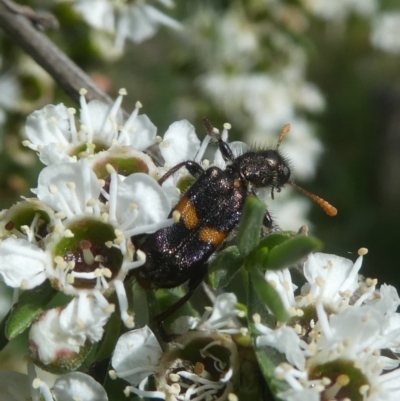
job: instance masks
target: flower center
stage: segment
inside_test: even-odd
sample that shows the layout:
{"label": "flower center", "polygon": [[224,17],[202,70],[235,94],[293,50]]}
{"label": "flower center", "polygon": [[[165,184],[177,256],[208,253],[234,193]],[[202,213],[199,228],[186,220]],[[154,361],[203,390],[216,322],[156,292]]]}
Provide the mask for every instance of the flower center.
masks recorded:
{"label": "flower center", "polygon": [[[116,237],[112,226],[96,220],[88,218],[71,223],[67,228],[72,234],[61,239],[57,244],[55,248],[55,259],[58,266],[66,272],[65,277],[67,283],[72,285],[76,289],[104,289],[108,288],[108,282],[117,276],[123,261],[123,256],[119,249],[108,246]],[[63,285],[62,280],[59,280],[59,284]]]}
{"label": "flower center", "polygon": [[14,235],[18,238],[25,238],[32,242],[37,242],[44,238],[49,233],[48,226],[50,219],[48,213],[39,207],[42,206],[33,202],[23,201],[10,208],[1,219],[5,222],[4,228],[7,233]]}
{"label": "flower center", "polygon": [[369,383],[365,375],[360,370],[360,369],[354,366],[354,361],[339,359],[334,361],[313,367],[310,371],[309,376],[310,380],[317,379],[322,380],[325,385],[325,389],[321,394],[321,400],[343,401],[344,400],[361,401],[368,397],[369,387],[370,389]]}
{"label": "flower center", "polygon": [[166,381],[169,387],[169,391],[177,391],[177,395],[183,396],[189,400],[205,400],[217,398],[223,394],[232,373],[232,369],[230,369],[230,351],[220,343],[222,341],[210,341],[210,339],[195,339],[179,352],[180,358],[175,359],[168,369],[166,377]]}
{"label": "flower center", "polygon": [[149,172],[149,167],[144,160],[138,157],[134,157],[130,155],[127,157],[119,156],[105,158],[98,162],[93,168],[98,178],[106,179],[109,177],[109,173],[107,169],[108,164],[112,165],[119,175],[128,176],[134,173],[140,172],[148,174]]}

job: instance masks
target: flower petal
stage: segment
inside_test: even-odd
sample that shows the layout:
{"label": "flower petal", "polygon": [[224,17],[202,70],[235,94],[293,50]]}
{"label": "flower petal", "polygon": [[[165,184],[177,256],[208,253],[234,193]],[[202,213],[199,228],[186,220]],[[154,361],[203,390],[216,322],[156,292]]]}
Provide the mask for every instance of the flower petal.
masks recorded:
{"label": "flower petal", "polygon": [[0,243],[0,275],[8,286],[15,288],[19,288],[23,284],[24,289],[31,289],[41,284],[46,278],[46,266],[47,258],[45,252],[35,245],[24,239],[7,238]]}
{"label": "flower petal", "polygon": [[56,363],[61,355],[66,359],[80,353],[80,348],[84,343],[81,338],[72,336],[62,330],[59,323],[60,308],[47,310],[41,314],[40,318],[35,321],[30,328],[29,337],[30,350],[34,357],[44,364]]}
{"label": "flower petal", "polygon": [[92,342],[97,342],[101,340],[104,332],[104,326],[107,322],[110,316],[110,311],[105,311],[96,301],[96,299],[83,293],[78,296],[80,297],[76,297],[60,312],[59,322],[61,329],[72,336],[80,337],[82,342],[86,341],[87,338]]}
{"label": "flower petal", "polygon": [[134,129],[130,136],[130,141],[129,145],[138,150],[144,150],[148,147],[154,143],[157,131],[156,127],[151,121],[147,115],[143,114],[138,116],[135,120],[132,127],[130,127]]}
{"label": "flower petal", "polygon": [[46,105],[43,109],[35,111],[30,115],[28,117],[25,127],[25,131],[28,138],[34,145],[39,145],[44,146],[53,143],[59,143],[65,146],[68,146],[70,142],[69,115],[66,107],[62,103],[55,106],[53,105]]}
{"label": "flower petal", "polygon": [[108,399],[107,394],[103,387],[90,376],[80,372],[72,372],[72,373],[61,375],[55,382],[52,391],[58,401],[84,400],[87,401],[107,401]]}
{"label": "flower petal", "polygon": [[159,364],[159,360],[162,354],[162,350],[155,336],[147,325],[144,328],[133,330],[122,335],[117,342],[112,359],[112,365],[118,376],[128,381],[133,385],[136,386],[145,378],[153,373],[157,368]]}
{"label": "flower petal", "polygon": [[76,163],[66,163],[48,166],[41,171],[38,180],[38,188],[32,190],[40,200],[57,211],[63,211],[70,217],[75,214],[79,214],[88,211],[87,202],[92,199],[98,199],[100,192],[100,185],[94,172],[88,167],[86,159],[82,159]]}
{"label": "flower petal", "polygon": [[197,136],[193,125],[186,120],[181,120],[170,125],[170,126],[164,136],[164,140],[160,145],[160,151],[165,161],[171,166],[173,166],[183,161],[193,159],[200,146],[200,141]]}
{"label": "flower petal", "polygon": [[[144,173],[136,173],[127,177],[122,183],[118,185],[118,191],[117,200],[118,204],[116,210],[118,220],[121,224],[131,219],[135,228],[159,222],[167,218],[171,208],[170,202],[163,190],[158,184],[156,180]],[[137,213],[136,219],[132,220],[131,217],[133,213]],[[132,209],[131,205],[134,203],[137,209]]]}
{"label": "flower petal", "polygon": [[19,372],[2,370],[0,372],[0,392],[2,401],[25,401],[31,399],[31,393],[30,389],[31,385],[28,375]]}

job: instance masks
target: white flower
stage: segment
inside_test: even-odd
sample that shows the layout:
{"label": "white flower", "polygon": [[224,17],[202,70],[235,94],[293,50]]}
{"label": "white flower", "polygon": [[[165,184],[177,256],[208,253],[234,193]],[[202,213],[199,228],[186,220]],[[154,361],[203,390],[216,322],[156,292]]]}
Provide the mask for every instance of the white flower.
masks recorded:
{"label": "white flower", "polygon": [[[171,204],[167,196],[154,179],[147,175],[142,173],[136,173],[127,177],[121,182],[117,184],[115,201],[112,198],[112,188],[110,191],[109,203],[115,202],[115,206],[110,204],[110,222],[118,221],[119,229],[126,233],[128,237],[144,233],[151,233],[171,224],[172,220],[167,218],[171,208]],[[111,188],[118,177],[112,177]],[[115,216],[114,218],[111,212],[111,206]]]}
{"label": "white flower", "polygon": [[114,350],[111,362],[116,374],[120,377],[128,381],[136,387],[143,379],[156,372],[163,351],[152,331],[146,325],[144,328],[133,330],[124,334],[120,337]]}
{"label": "white flower", "polygon": [[65,333],[78,340],[79,344],[84,344],[87,339],[91,342],[97,342],[101,340],[104,332],[104,327],[114,309],[106,300],[99,297],[95,298],[92,296],[81,293],[70,302],[61,312],[59,316],[59,321],[60,329]]}
{"label": "white flower", "polygon": [[51,257],[49,253],[44,251],[35,245],[28,241],[23,239],[18,239],[10,237],[0,242],[0,275],[7,285],[13,288],[31,289],[41,284],[48,277],[46,270],[51,263]]}
{"label": "white flower", "polygon": [[310,254],[304,266],[304,275],[310,286],[308,293],[315,299],[319,298],[324,301],[329,302],[329,304],[336,304],[344,295],[348,298],[355,292],[358,287],[358,273],[362,265],[364,251],[360,251],[360,255],[355,263],[348,259],[334,255],[319,253]]}
{"label": "white flower", "polygon": [[382,13],[375,18],[372,26],[371,41],[372,45],[377,48],[396,55],[400,54],[400,12],[390,12]]}
{"label": "white flower", "polygon": [[[80,347],[88,340],[95,343],[102,338],[103,328],[114,308],[104,296],[114,290],[117,296],[122,321],[131,329],[134,325],[133,317],[128,312],[128,302],[123,281],[129,271],[142,265],[146,258],[138,249],[135,262],[130,240],[130,236],[155,231],[172,223],[172,219],[167,219],[171,206],[168,197],[154,179],[146,174],[138,173],[125,177],[120,177],[111,166],[107,166],[110,174],[109,189],[104,189],[89,165],[86,158],[74,163],[64,163],[51,165],[44,168],[39,177],[38,187],[35,191],[39,199],[33,203],[37,211],[47,211],[53,229],[42,241],[37,241],[35,235],[26,236],[30,239],[9,237],[0,242],[0,273],[7,285],[15,288],[32,289],[48,279],[56,289],[76,298],[59,315],[52,315],[53,320],[60,320],[50,325],[47,334],[55,337],[54,347],[62,346],[63,342],[62,336],[75,338],[72,345]],[[31,214],[34,221],[40,215],[33,210]],[[37,347],[43,346],[47,341],[37,341]],[[39,355],[38,359],[48,360],[47,355]],[[6,214],[7,218],[13,218],[10,213]],[[45,207],[40,207],[40,202],[44,202]],[[58,335],[62,337],[57,345]],[[12,233],[18,234],[16,228]]]}
{"label": "white flower", "polygon": [[[290,122],[290,126],[291,128],[289,134],[286,136],[282,146],[285,156],[287,156],[293,169],[296,178],[303,180],[313,178],[316,173],[316,166],[323,152],[322,142],[317,138],[315,129],[309,122],[304,119],[298,118],[293,118]],[[257,135],[258,141],[261,135]],[[290,214],[287,210],[286,214]]]}
{"label": "white flower", "polygon": [[[39,199],[57,211],[56,229],[48,238],[46,244],[53,254],[55,266],[47,266],[47,274],[55,286],[68,294],[77,296],[82,292],[91,293],[98,298],[111,287],[116,290],[120,305],[121,315],[128,327],[133,327],[133,319],[126,314],[128,305],[122,281],[130,269],[136,268],[144,263],[145,257],[138,252],[138,260],[134,262],[130,246],[130,236],[155,231],[172,223],[172,219],[167,219],[171,206],[168,198],[156,181],[147,174],[140,173],[132,174],[123,180],[112,167],[108,166],[110,174],[110,184],[108,192],[102,189],[99,181],[88,165],[86,159],[82,159],[78,162],[53,165],[44,168],[39,177],[38,187],[35,191]],[[102,203],[99,198],[100,192],[108,202]]]}
{"label": "white flower", "polygon": [[[158,176],[161,177],[171,168],[182,162],[195,159],[196,161],[200,162],[210,138],[206,137],[200,149],[200,141],[197,136],[193,125],[186,120],[182,120],[172,123],[166,132],[162,141],[159,145],[160,152],[163,157],[165,162],[164,166],[158,168]],[[177,173],[167,179],[163,184],[163,187],[170,199],[172,205],[178,203],[180,191],[178,189],[180,179],[187,177],[187,169],[181,168]]]}
{"label": "white flower", "polygon": [[256,342],[257,347],[269,346],[273,347],[285,355],[289,363],[295,366],[299,369],[304,369],[306,361],[306,358],[304,354],[304,350],[307,346],[305,342],[303,341],[292,327],[283,326],[275,330],[269,328],[261,324],[258,315],[254,315],[254,320],[256,327],[261,334],[257,339]]}
{"label": "white flower", "polygon": [[[236,347],[230,337],[217,332],[191,332],[179,338],[173,343],[169,344],[170,349],[164,353],[151,330],[147,327],[126,333],[118,340],[112,359],[112,365],[115,370],[109,372],[112,378],[120,377],[132,383],[125,390],[126,397],[133,393],[143,397],[166,399],[172,401],[180,401],[189,400],[195,394],[197,401],[206,400],[218,394],[223,400],[232,389],[231,381],[238,365],[238,357]],[[148,390],[149,376],[154,376],[155,382],[155,390]]]}
{"label": "white flower", "polygon": [[[210,74],[202,81],[203,89],[224,108],[226,113],[240,126],[250,116],[249,139],[253,142],[265,146],[267,140],[272,141],[272,137],[289,121],[291,122],[291,133],[285,137],[284,146],[284,151],[292,162],[296,176],[302,179],[311,178],[315,173],[315,166],[322,153],[322,146],[310,124],[296,115],[302,109],[313,112],[320,112],[324,106],[324,99],[318,90],[312,85],[306,82],[300,77],[282,71],[279,76],[260,74],[236,75]],[[287,210],[280,214],[291,215]],[[241,114],[243,109],[245,115]]]}
{"label": "white flower", "polygon": [[[267,199],[265,196],[261,197],[268,205],[268,209],[273,219],[278,225],[278,226],[288,230],[296,230],[305,224],[309,226],[312,224],[307,224],[307,220],[306,216],[313,204],[307,198],[298,196],[294,197],[290,196],[295,192],[289,188],[284,188],[286,189],[279,194],[279,201],[273,203],[270,198],[270,190],[267,191]],[[259,195],[259,191],[257,191],[257,195]]]}
{"label": "white flower", "polygon": [[[25,130],[28,140],[23,142],[24,145],[38,152],[42,163],[49,165],[76,161],[77,157],[87,156],[104,149],[115,147],[130,146],[138,151],[142,151],[155,142],[156,134],[156,128],[146,115],[137,115],[142,105],[138,102],[135,109],[125,122],[120,109],[123,97],[126,93],[125,89],[120,89],[118,97],[113,105],[109,105],[97,100],[93,100],[87,103],[84,96],[86,91],[82,89],[80,99],[81,107],[79,128],[75,123],[75,116],[76,110],[72,108],[67,108],[62,104],[45,106],[43,109],[33,112],[27,119]],[[143,155],[143,160],[149,159]]]}
{"label": "white flower", "polygon": [[338,0],[334,1],[326,0],[302,0],[302,2],[306,8],[320,17],[327,20],[336,20],[340,21],[349,17],[352,13],[359,14],[363,16],[370,16],[374,14],[378,7],[378,2],[375,0],[364,0],[360,1],[356,0]]}
{"label": "white flower", "polygon": [[[109,192],[105,191],[93,171],[89,168],[87,159],[83,158],[78,163],[65,163],[49,166],[43,169],[39,176],[37,188],[33,191],[42,202],[67,218],[66,222],[78,218],[93,217],[100,218],[105,211],[107,215],[102,217],[103,221],[106,217],[110,223],[115,224],[115,228],[124,232],[126,237],[142,233],[155,231],[170,222],[163,222],[170,210],[171,206],[167,197],[154,179],[147,174],[136,173],[126,177],[119,176],[111,165],[107,166],[110,177],[110,185]],[[105,206],[99,200],[100,194],[104,196],[108,202]]]}
{"label": "white flower", "polygon": [[90,401],[107,401],[108,399],[104,388],[91,377],[81,372],[74,372],[62,375],[57,378],[51,388],[42,380],[37,377],[33,364],[28,363],[28,375],[13,371],[8,371],[4,370],[0,371],[0,392],[2,401],[24,401],[28,400],[61,401],[81,400]]}
{"label": "white flower", "polygon": [[[0,109],[12,109],[16,107],[18,99],[19,99],[21,91],[17,80],[12,74],[8,73],[0,76],[0,92],[2,95],[0,99]],[[1,64],[1,58],[0,60],[0,66]]]}
{"label": "white flower", "polygon": [[379,351],[387,347],[387,336],[382,332],[382,328],[385,324],[386,317],[370,306],[355,306],[333,315],[328,318],[320,303],[317,308],[318,316],[318,325],[310,332],[310,337],[315,339],[303,351],[307,359],[306,366],[297,366],[298,370],[284,364],[276,369],[277,377],[286,380],[294,390],[278,394],[283,400],[304,400],[306,395],[312,390],[325,399],[334,399],[339,392],[341,398],[349,397],[353,394],[361,394],[364,401],[389,400],[396,400],[400,395],[400,388],[397,383],[400,376],[400,368],[388,373],[384,373],[383,369],[392,369],[398,367],[398,361],[393,360],[388,365],[387,358],[380,356]]}
{"label": "white flower", "polygon": [[292,284],[289,269],[284,269],[278,272],[272,271],[267,271],[265,276],[267,281],[274,286],[291,316],[298,316],[298,308],[303,308],[321,301],[334,311],[341,309],[346,308],[351,300],[356,304],[360,304],[372,296],[375,289],[376,282],[371,281],[369,286],[360,291],[356,300],[351,299],[360,286],[358,279],[358,273],[362,265],[363,256],[367,251],[364,247],[359,250],[359,257],[355,263],[348,259],[335,255],[320,253],[310,254],[304,265],[304,273],[307,283],[302,287],[300,296],[295,297],[294,292],[297,287]]}
{"label": "white flower", "polygon": [[[375,290],[376,280],[360,280],[358,273],[367,250],[361,248],[356,262],[337,256],[318,253],[309,256],[304,266],[304,274],[307,282],[301,289],[300,295],[295,296],[296,287],[292,284],[290,274],[287,269],[280,272],[266,272],[266,278],[275,288],[292,318],[287,324],[274,328],[267,327],[261,323],[260,316],[254,315],[255,326],[260,333],[256,340],[257,347],[270,346],[284,354],[288,363],[284,363],[277,367],[275,372],[278,379],[285,380],[292,389],[279,394],[281,399],[293,401],[345,398],[353,399],[351,394],[361,394],[364,401],[390,400],[400,396],[400,387],[394,383],[400,377],[399,360],[380,355],[381,350],[390,348],[396,351],[400,344],[400,317],[396,312],[400,299],[395,288],[388,286],[382,286],[380,291]],[[383,371],[396,369],[389,373]]]}
{"label": "white flower", "polygon": [[[103,29],[112,32],[116,34],[115,45],[117,48],[122,49],[126,38],[139,43],[153,36],[156,32],[159,26],[163,25],[175,29],[180,29],[181,25],[176,21],[163,13],[156,8],[146,3],[146,1],[136,2],[101,0],[76,0],[74,8],[81,13],[89,24],[99,29]],[[165,6],[171,7],[175,4],[170,0],[158,0]]]}
{"label": "white flower", "polygon": [[30,392],[31,382],[27,375],[22,373],[13,371],[1,370],[0,373],[0,392],[2,401],[25,401],[31,399],[31,390]]}
{"label": "white flower", "polygon": [[81,399],[87,401],[107,401],[108,399],[106,392],[102,386],[91,377],[80,372],[73,372],[61,376],[56,380],[52,388],[52,392],[56,401],[68,401]]}
{"label": "white flower", "polygon": [[38,187],[31,191],[36,194],[39,200],[53,209],[57,212],[63,212],[68,219],[77,216],[87,213],[99,216],[100,211],[99,206],[96,201],[101,193],[101,186],[95,174],[87,165],[87,160],[85,158],[76,163],[63,163],[49,166],[43,169],[38,178]]}
{"label": "white flower", "polygon": [[163,140],[160,144],[160,151],[166,163],[172,167],[181,162],[193,159],[200,147],[200,142],[195,132],[194,126],[186,120],[182,120],[171,124],[164,136]]}
{"label": "white flower", "polygon": [[224,110],[232,119],[235,124],[241,109],[250,114],[254,122],[254,124],[267,131],[280,128],[294,117],[294,110],[288,89],[285,84],[279,81],[278,77],[272,77],[265,74],[229,75],[218,73],[210,73],[201,80],[202,89],[215,100],[219,102]]}
{"label": "white flower", "polygon": [[[7,73],[0,76],[0,91],[1,95],[0,102],[0,140],[1,138],[0,147],[0,151],[2,147],[1,145],[3,141],[2,134],[2,127],[6,120],[6,110],[8,110],[16,108],[18,101],[20,97],[20,89],[19,84],[16,78],[10,73]],[[2,61],[0,56],[0,67]]]}
{"label": "white flower", "polygon": [[237,320],[238,316],[243,317],[244,313],[236,308],[237,299],[234,293],[226,293],[218,296],[212,308],[207,307],[205,312],[201,318],[197,318],[188,316],[183,316],[179,317],[173,322],[172,327],[174,333],[182,334],[190,330],[217,330],[221,333],[235,334],[239,333],[246,334],[247,330],[241,327]]}
{"label": "white flower", "polygon": [[29,346],[31,354],[36,362],[45,365],[51,365],[57,368],[72,370],[72,366],[79,367],[86,356],[85,346],[100,341],[104,332],[104,327],[114,309],[105,299],[99,298],[95,298],[90,295],[81,294],[80,296],[73,299],[66,307],[50,309],[42,313],[31,326],[29,334]]}
{"label": "white flower", "polygon": [[[216,166],[222,169],[226,169],[226,163],[223,158],[219,149],[217,149],[211,162],[207,159],[203,159],[209,144],[212,139],[208,134],[201,143],[196,134],[193,125],[186,120],[181,120],[170,125],[164,136],[163,141],[159,144],[160,151],[166,163],[164,167],[159,169],[159,175],[163,175],[170,168],[189,160],[193,160],[201,165],[205,170],[211,165]],[[234,156],[236,157],[250,150],[249,146],[243,142],[237,141],[228,144]],[[220,136],[224,141],[228,142],[228,132],[231,127],[230,123],[225,123],[221,134],[218,129],[214,128],[214,134]],[[181,169],[180,171],[182,176],[188,173]]]}
{"label": "white flower", "polygon": [[37,360],[45,365],[58,363],[60,359],[69,360],[73,360],[79,355],[80,349],[85,343],[86,339],[81,336],[77,336],[71,335],[60,328],[60,319],[61,307],[54,309],[50,309],[42,313],[38,320],[32,324],[29,334],[31,355]]}

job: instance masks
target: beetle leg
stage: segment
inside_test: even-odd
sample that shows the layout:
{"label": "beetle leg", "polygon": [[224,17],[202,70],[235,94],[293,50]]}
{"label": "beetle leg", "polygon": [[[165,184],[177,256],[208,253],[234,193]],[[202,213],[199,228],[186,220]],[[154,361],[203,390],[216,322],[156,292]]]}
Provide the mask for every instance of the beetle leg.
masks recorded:
{"label": "beetle leg", "polygon": [[264,217],[263,223],[267,228],[271,228],[273,224],[273,220],[268,210],[266,210]]}
{"label": "beetle leg", "polygon": [[218,140],[218,143],[219,149],[222,155],[225,162],[233,162],[235,158],[232,151],[227,142],[226,142],[222,139],[220,134],[216,130],[215,132],[214,128],[210,122],[207,118],[203,119],[207,133],[213,138]]}
{"label": "beetle leg", "polygon": [[158,181],[159,184],[161,185],[171,176],[180,169],[184,167],[188,170],[190,174],[194,176],[197,179],[200,175],[204,173],[204,170],[201,165],[196,162],[192,161],[185,161],[176,165],[166,172]]}
{"label": "beetle leg", "polygon": [[188,284],[188,292],[181,298],[176,302],[168,307],[166,310],[154,317],[159,333],[164,342],[168,342],[172,340],[175,336],[174,334],[167,334],[164,327],[164,321],[173,314],[183,305],[190,299],[194,292],[206,276],[208,270],[208,266],[209,265],[205,264],[199,268],[193,276],[189,279]]}
{"label": "beetle leg", "polygon": [[227,142],[224,141],[220,138],[219,137],[218,142],[219,149],[225,162],[233,162],[235,158],[232,151]]}
{"label": "beetle leg", "polygon": [[185,167],[192,176],[197,179],[204,173],[204,170],[202,166],[198,163],[194,161],[188,161],[185,163]]}

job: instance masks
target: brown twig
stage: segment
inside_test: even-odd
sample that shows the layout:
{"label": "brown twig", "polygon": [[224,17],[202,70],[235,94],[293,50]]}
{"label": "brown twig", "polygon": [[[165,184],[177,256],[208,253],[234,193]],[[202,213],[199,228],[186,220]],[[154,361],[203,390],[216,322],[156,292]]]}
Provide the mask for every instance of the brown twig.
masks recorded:
{"label": "brown twig", "polygon": [[0,0],[11,12],[22,15],[28,19],[34,24],[36,28],[41,30],[50,29],[54,30],[59,28],[59,24],[57,20],[54,15],[46,13],[38,13],[34,11],[31,7],[17,4],[9,0]]}
{"label": "brown twig", "polygon": [[97,87],[87,74],[82,71],[77,65],[42,33],[37,30],[30,21],[16,11],[18,8],[13,7],[13,3],[9,0],[0,0],[0,28],[16,43],[22,48],[43,68],[49,73],[70,98],[79,104],[79,90],[83,88],[87,89],[87,93],[86,97],[88,100],[97,99],[111,104],[112,100],[102,91]]}

